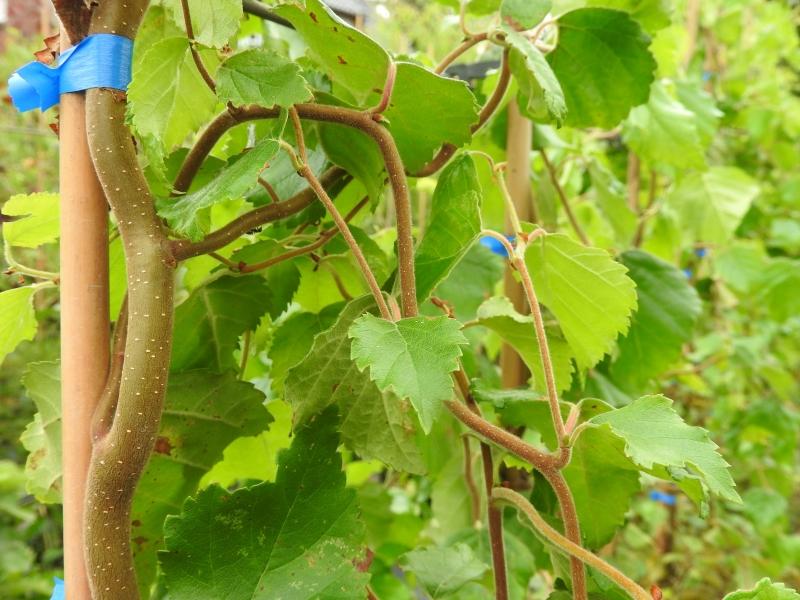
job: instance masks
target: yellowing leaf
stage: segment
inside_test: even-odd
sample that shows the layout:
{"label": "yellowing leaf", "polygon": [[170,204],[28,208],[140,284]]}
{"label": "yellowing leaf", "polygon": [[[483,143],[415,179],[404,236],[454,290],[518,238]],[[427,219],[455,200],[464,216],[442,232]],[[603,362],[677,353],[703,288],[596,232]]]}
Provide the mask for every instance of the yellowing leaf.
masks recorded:
{"label": "yellowing leaf", "polygon": [[59,226],[60,210],[59,194],[51,193],[34,193],[29,195],[21,194],[11,196],[2,207],[3,214],[22,218],[3,224],[3,236],[6,242],[12,246],[34,248],[41,245],[58,241],[60,230]]}

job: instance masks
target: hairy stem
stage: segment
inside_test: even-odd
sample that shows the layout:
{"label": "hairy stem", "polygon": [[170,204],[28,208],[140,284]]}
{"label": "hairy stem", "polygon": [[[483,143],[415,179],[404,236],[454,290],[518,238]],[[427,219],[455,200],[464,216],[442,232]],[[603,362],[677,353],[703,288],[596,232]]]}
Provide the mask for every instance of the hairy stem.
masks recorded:
{"label": "hairy stem", "polygon": [[[580,524],[572,494],[565,479],[558,469],[540,471],[551,486],[556,496],[564,525],[565,535],[576,546],[581,547],[581,535]],[[573,556],[570,561],[574,600],[587,600],[586,575],[583,562]]]}
{"label": "hairy stem", "polygon": [[196,42],[193,30],[191,19],[190,9],[188,4],[188,0],[181,0],[181,5],[187,36],[190,42],[190,51],[194,62],[203,79],[212,92],[216,93],[216,86],[213,79],[203,63],[196,46]]}
{"label": "hairy stem", "polygon": [[[139,598],[130,543],[130,509],[136,485],[147,462],[158,431],[166,389],[172,332],[174,260],[145,179],[139,166],[130,132],[125,125],[125,104],[119,95],[108,89],[92,89],[86,92],[86,104],[89,147],[98,176],[117,221],[123,243],[128,282],[128,319],[119,395],[112,421],[106,433],[94,441],[88,480],[85,512],[86,544],[85,550],[88,574],[94,600],[131,600]],[[124,3],[106,2],[95,6],[90,33],[115,33],[133,39],[147,5],[147,0],[128,0]]]}
{"label": "hairy stem", "polygon": [[481,42],[488,40],[488,34],[484,32],[468,36],[462,43],[447,54],[436,67],[433,71],[437,74],[441,74],[455,61],[466,52]]}
{"label": "hairy stem", "polygon": [[545,538],[573,559],[591,566],[601,572],[627,592],[635,600],[652,600],[652,596],[637,584],[611,565],[601,559],[591,552],[567,538],[550,526],[541,516],[535,508],[524,496],[513,490],[505,488],[494,488],[492,496],[494,500],[510,504],[523,513],[530,521],[536,530],[542,534]]}
{"label": "hairy stem", "polygon": [[478,521],[480,517],[480,497],[473,474],[472,453],[470,448],[469,437],[465,434],[462,439],[464,479],[470,496],[471,506],[471,521],[474,523]]}
{"label": "hairy stem", "polygon": [[586,235],[575,216],[565,192],[559,180],[555,167],[549,159],[545,150],[540,148],[539,152],[549,176],[550,180],[556,191],[566,215],[575,233],[584,245],[589,245],[589,241]]}
{"label": "hairy stem", "polygon": [[[503,55],[497,84],[492,94],[483,107],[480,112],[478,121],[472,128],[473,133],[477,132],[494,114],[504,98],[510,84],[511,76],[508,61],[508,50]],[[449,144],[445,144],[434,157],[434,158],[412,176],[416,177],[424,177],[432,175],[439,171],[450,160],[457,150],[456,146]]]}

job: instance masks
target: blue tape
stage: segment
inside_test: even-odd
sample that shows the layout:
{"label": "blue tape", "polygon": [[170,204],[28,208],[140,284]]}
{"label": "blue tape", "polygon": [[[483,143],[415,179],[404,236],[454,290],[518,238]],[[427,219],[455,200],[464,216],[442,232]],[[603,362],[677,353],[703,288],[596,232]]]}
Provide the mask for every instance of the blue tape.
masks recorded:
{"label": "blue tape", "polygon": [[64,581],[57,577],[54,577],[55,584],[50,600],[65,600],[65,596]]}
{"label": "blue tape", "polygon": [[58,103],[60,94],[85,90],[93,88],[110,88],[125,91],[131,79],[131,65],[133,45],[132,40],[122,36],[111,34],[96,34],[87,37],[78,44],[62,53],[59,58],[58,65],[53,67],[35,61],[27,64],[16,71],[8,80],[8,88],[13,104],[21,113],[38,108],[44,111]]}

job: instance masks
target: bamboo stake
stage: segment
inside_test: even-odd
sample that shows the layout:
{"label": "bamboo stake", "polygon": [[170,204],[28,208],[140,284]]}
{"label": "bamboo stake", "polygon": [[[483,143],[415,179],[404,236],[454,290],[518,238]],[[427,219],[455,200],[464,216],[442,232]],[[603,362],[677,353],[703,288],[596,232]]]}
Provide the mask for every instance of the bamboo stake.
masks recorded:
{"label": "bamboo stake", "polygon": [[[87,143],[83,93],[71,93],[60,96],[60,150],[61,238],[60,248],[61,326],[61,399],[62,416],[64,579],[68,600],[91,600],[84,559],[83,534],[83,512],[86,480],[91,452],[90,428],[93,414],[107,377],[110,347],[109,331],[107,223],[108,213],[107,204],[93,167]],[[62,29],[62,50],[71,45]]]}
{"label": "bamboo stake", "polygon": [[[532,122],[521,115],[516,104],[513,100],[508,107],[507,170],[507,183],[509,192],[520,220],[524,222],[536,221],[531,195],[530,170],[530,158],[533,130]],[[512,388],[524,385],[529,375],[527,368],[515,350],[507,344],[504,344],[501,351],[501,368],[503,387]],[[511,267],[506,267],[504,282],[505,293],[519,313],[527,313],[524,290],[514,278]],[[512,231],[512,223],[510,215],[506,215],[506,223],[507,233]]]}

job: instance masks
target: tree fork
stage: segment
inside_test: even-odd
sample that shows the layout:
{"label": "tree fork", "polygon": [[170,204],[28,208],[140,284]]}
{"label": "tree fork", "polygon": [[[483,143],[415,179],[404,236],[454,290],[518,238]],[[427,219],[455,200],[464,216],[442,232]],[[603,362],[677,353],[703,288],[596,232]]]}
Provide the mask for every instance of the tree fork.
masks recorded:
{"label": "tree fork", "polygon": [[[98,176],[117,220],[123,243],[128,281],[128,322],[118,402],[108,430],[94,441],[85,508],[85,554],[91,590],[94,600],[134,600],[139,598],[130,542],[130,509],[137,482],[148,460],[158,431],[166,389],[172,332],[174,259],[164,230],[155,210],[154,201],[138,163],[131,135],[124,122],[125,112],[124,97],[116,91],[92,88],[86,94],[86,116],[89,147]],[[105,2],[95,8],[89,33],[113,33],[133,39],[149,0],[129,0],[125,3]]]}

